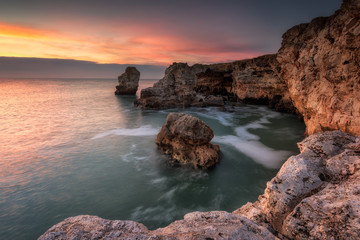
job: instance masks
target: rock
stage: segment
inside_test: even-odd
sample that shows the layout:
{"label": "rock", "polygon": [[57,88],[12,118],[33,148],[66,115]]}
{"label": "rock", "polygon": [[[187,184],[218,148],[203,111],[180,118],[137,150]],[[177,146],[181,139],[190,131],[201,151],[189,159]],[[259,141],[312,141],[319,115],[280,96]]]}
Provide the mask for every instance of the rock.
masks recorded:
{"label": "rock", "polygon": [[238,61],[233,63],[233,70],[232,74],[233,78],[233,91],[237,98],[245,103],[267,105],[277,111],[295,113],[296,111],[292,103],[286,83],[283,79],[279,77],[280,70],[281,68],[279,63],[276,59],[276,54],[271,55],[265,55],[253,59]]}
{"label": "rock", "polygon": [[308,135],[321,131],[332,130],[339,130],[360,136],[360,63],[359,59],[360,53],[360,0],[345,0],[340,8],[333,16],[317,18],[306,24],[301,24],[290,29],[283,36],[282,46],[278,53],[277,58],[281,66],[281,76],[287,83],[291,97],[295,106],[304,118]]}
{"label": "rock", "polygon": [[79,216],[66,219],[62,222],[54,226],[41,236],[37,240],[47,240],[84,239],[92,240],[101,239],[133,240],[131,239],[146,240],[172,239],[183,240],[214,239],[243,239],[266,240],[272,240],[279,239],[265,228],[250,220],[244,217],[226,212],[217,211],[211,212],[195,212],[184,215],[184,220],[176,221],[165,228],[161,228],[153,231],[148,230],[144,225],[131,221],[108,220],[93,216]]}
{"label": "rock", "polygon": [[268,182],[264,194],[259,197],[259,201],[252,204],[247,204],[233,213],[248,217],[269,229],[273,229],[291,239],[360,239],[360,197],[360,171],[360,144],[356,137],[344,133],[340,131],[334,131],[315,134],[307,138],[299,144],[301,153],[288,159],[274,178]]}
{"label": "rock", "polygon": [[196,64],[190,67],[185,63],[173,63],[165,72],[165,76],[159,82],[155,83],[153,87],[142,90],[140,98],[135,102],[135,106],[145,109],[157,109],[194,107],[223,106],[228,100],[240,100],[245,103],[258,104],[265,104],[279,111],[292,112],[296,111],[292,104],[286,84],[278,75],[280,72],[280,66],[276,59],[276,55],[265,55],[258,58],[238,61],[231,63],[227,63],[206,65]]}
{"label": "rock", "polygon": [[50,228],[48,231],[38,238],[38,240],[49,240],[56,239],[60,240],[77,239],[93,239],[91,240],[100,239],[137,239],[141,240],[156,239],[148,236],[149,230],[142,224],[131,221],[109,220],[103,219],[95,216],[81,215],[80,216],[72,217],[66,219]]}
{"label": "rock", "polygon": [[222,211],[213,211],[209,212],[193,212],[185,215],[184,220],[176,221],[165,228],[161,228],[151,232],[166,239],[182,239],[186,240],[199,239],[252,239],[260,240],[261,239],[274,240],[278,238],[265,228],[250,220],[244,217]]}
{"label": "rock", "polygon": [[167,117],[166,122],[162,127],[155,142],[164,153],[170,155],[172,160],[173,160],[177,163],[193,166],[195,168],[208,168],[216,164],[219,160],[219,146],[211,143],[210,142],[214,135],[212,129],[199,119],[183,113],[170,113]]}
{"label": "rock", "polygon": [[[151,231],[141,224],[130,221],[107,220],[92,216],[79,216],[67,219],[51,228],[39,238],[40,240],[61,239],[211,239],[331,239],[358,240],[360,235],[360,138],[338,131],[314,134],[299,143],[300,154],[289,158],[276,176],[268,183],[264,193],[257,202],[247,204],[231,213],[220,211],[186,213],[184,220],[174,221],[169,226]],[[185,130],[184,139],[191,139],[194,145],[201,144],[212,138],[212,134],[207,131],[202,136],[194,137],[194,134],[186,131],[187,127],[178,124],[171,131],[176,132]],[[170,115],[170,121],[176,121],[176,117]],[[184,114],[177,114],[184,117],[188,116]],[[200,129],[199,134],[203,133]]]}
{"label": "rock", "polygon": [[220,106],[224,105],[222,97],[215,102],[211,101],[207,101],[207,93],[196,92],[195,89],[197,85],[197,74],[204,72],[208,69],[207,65],[203,65],[197,64],[191,67],[184,63],[174,63],[166,69],[164,78],[155,83],[153,87],[142,90],[139,99],[134,102],[135,106],[145,109],[157,109],[180,108],[195,106]]}
{"label": "rock", "polygon": [[124,73],[118,77],[118,80],[119,84],[116,88],[115,95],[135,95],[139,85],[140,73],[135,67],[127,67]]}

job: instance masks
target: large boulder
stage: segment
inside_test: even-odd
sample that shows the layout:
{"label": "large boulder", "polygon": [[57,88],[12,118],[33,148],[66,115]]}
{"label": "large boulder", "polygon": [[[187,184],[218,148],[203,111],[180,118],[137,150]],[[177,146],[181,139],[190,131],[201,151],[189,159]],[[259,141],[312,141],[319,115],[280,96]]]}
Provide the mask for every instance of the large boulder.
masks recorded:
{"label": "large boulder", "polygon": [[339,130],[360,136],[360,63],[359,59],[360,53],[360,0],[344,0],[340,10],[336,11],[332,16],[317,18],[306,24],[301,24],[290,29],[283,36],[282,46],[278,53],[277,58],[281,66],[281,77],[286,81],[293,103],[303,117],[306,125],[308,135],[321,131],[334,130]]}
{"label": "large boulder", "polygon": [[273,229],[291,239],[360,239],[360,233],[360,139],[339,131],[334,131],[315,134],[298,143],[301,153],[288,159],[274,178],[268,182],[264,194],[259,197],[259,202],[249,203],[233,213],[244,216],[263,225],[269,225],[268,229]]}
{"label": "large boulder", "polygon": [[159,148],[166,154],[170,155],[172,160],[177,163],[193,166],[195,168],[208,168],[219,162],[219,146],[211,143],[210,142],[214,135],[212,129],[199,119],[183,113],[170,113],[167,117],[166,122],[162,127],[155,141]]}
{"label": "large boulder", "polygon": [[127,67],[124,73],[118,77],[118,80],[119,84],[116,88],[115,95],[135,95],[138,89],[140,76],[140,72],[134,67]]}
{"label": "large boulder", "polygon": [[187,240],[210,239],[243,239],[266,240],[274,240],[278,239],[270,231],[254,222],[244,217],[221,211],[214,211],[210,212],[194,212],[185,215],[183,220],[176,221],[166,227],[157,229],[153,231],[149,230],[143,225],[132,221],[110,220],[104,219],[94,216],[84,215],[68,218],[52,227],[47,232],[40,236],[38,240],[60,240],[77,239],[96,240],[100,239],[115,240],[131,240],[135,239],[140,240]]}

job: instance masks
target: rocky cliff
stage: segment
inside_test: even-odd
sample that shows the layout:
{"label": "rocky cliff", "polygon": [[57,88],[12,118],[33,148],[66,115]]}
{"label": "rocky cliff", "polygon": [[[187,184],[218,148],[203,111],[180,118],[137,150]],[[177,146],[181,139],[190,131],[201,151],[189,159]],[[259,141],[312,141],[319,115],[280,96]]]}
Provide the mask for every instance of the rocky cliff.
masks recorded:
{"label": "rocky cliff", "polygon": [[165,76],[150,88],[141,90],[141,97],[135,103],[136,106],[146,109],[158,109],[180,107],[180,108],[194,106],[200,107],[213,106],[222,106],[227,101],[236,99],[248,103],[269,105],[279,111],[294,112],[295,110],[292,104],[285,82],[279,77],[280,67],[275,55],[267,55],[256,58],[229,63],[206,65],[196,64],[190,67],[185,63],[173,63],[165,72]]}
{"label": "rocky cliff", "polygon": [[290,29],[283,36],[282,46],[278,53],[277,58],[281,66],[281,78],[286,81],[293,103],[303,117],[307,127],[307,134],[311,134],[320,131],[337,129],[360,136],[360,12],[360,0],[344,0],[341,9],[329,17],[316,18],[307,24],[301,24]]}

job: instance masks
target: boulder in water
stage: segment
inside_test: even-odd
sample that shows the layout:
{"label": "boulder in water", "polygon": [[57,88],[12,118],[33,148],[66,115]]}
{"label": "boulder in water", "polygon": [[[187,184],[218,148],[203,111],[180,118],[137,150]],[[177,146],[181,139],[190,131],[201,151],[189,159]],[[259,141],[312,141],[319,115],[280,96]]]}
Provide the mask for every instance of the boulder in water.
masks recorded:
{"label": "boulder in water", "polygon": [[119,84],[116,88],[115,95],[135,95],[139,85],[140,73],[135,67],[127,67],[124,73],[118,77],[118,80]]}
{"label": "boulder in water", "polygon": [[166,122],[162,127],[155,141],[161,150],[162,149],[165,154],[169,154],[174,162],[184,165],[190,165],[196,168],[204,168],[206,169],[216,164],[219,160],[219,146],[211,143],[210,142],[214,135],[212,129],[199,119],[183,113],[170,113],[167,117]]}

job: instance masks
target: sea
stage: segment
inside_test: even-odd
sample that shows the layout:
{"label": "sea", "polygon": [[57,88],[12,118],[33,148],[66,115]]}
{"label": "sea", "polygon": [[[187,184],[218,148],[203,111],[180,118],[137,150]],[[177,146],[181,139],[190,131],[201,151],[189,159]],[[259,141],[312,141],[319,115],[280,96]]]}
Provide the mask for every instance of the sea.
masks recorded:
{"label": "sea", "polygon": [[[133,102],[138,96],[114,96],[116,79],[0,79],[0,239],[22,240],[27,239],[36,239],[53,225],[69,217],[79,215],[95,215],[107,219],[130,220],[141,222],[150,229],[162,228],[175,220],[182,219],[187,212],[218,210],[233,211],[248,202],[256,201],[258,196],[263,193],[267,181],[274,177],[284,161],[290,156],[298,153],[297,143],[304,138],[305,124],[294,115],[276,112],[264,106],[237,104],[220,108],[216,107],[160,110],[142,110],[134,107]],[[184,112],[201,119],[213,129],[215,135],[212,142],[220,145],[221,155],[220,163],[208,171],[169,166],[167,158],[157,147],[154,141],[169,112]],[[152,86],[155,80],[141,79],[140,89]]]}

